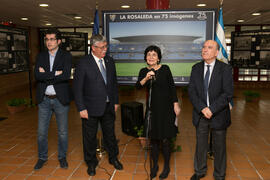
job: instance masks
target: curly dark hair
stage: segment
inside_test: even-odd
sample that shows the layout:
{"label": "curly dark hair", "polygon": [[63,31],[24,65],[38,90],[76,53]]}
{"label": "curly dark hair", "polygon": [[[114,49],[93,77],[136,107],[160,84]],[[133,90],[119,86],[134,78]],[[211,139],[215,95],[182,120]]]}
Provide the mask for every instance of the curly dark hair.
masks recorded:
{"label": "curly dark hair", "polygon": [[159,47],[154,45],[151,45],[147,47],[144,52],[144,60],[147,62],[146,56],[147,58],[147,53],[153,51],[157,53],[159,61],[158,60],[158,65],[160,62],[162,57],[160,48]]}

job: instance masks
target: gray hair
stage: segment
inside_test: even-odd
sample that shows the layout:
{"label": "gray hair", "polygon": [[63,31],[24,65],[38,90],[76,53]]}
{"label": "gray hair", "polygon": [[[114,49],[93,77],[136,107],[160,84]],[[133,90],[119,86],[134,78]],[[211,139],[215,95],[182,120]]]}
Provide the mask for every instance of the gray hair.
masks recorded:
{"label": "gray hair", "polygon": [[90,46],[94,45],[99,42],[107,42],[106,37],[102,35],[98,34],[94,35],[93,34],[91,38],[90,39]]}

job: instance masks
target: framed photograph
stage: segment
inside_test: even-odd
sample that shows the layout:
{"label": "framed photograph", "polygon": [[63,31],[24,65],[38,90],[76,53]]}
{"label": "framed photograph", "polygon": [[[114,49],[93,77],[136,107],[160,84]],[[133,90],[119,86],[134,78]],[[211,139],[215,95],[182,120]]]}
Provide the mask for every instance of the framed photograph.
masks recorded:
{"label": "framed photograph", "polygon": [[27,47],[26,40],[26,36],[24,35],[14,34],[13,37],[14,41],[13,50],[26,50],[26,45]]}
{"label": "framed photograph", "polygon": [[5,33],[0,33],[0,50],[4,50],[4,51],[8,50],[8,45],[7,34]]}
{"label": "framed photograph", "polygon": [[28,65],[27,61],[28,63],[27,58],[27,53],[24,51],[17,51],[19,52],[15,52],[14,55],[16,65],[18,70],[23,70],[27,69],[27,63]]}
{"label": "framed photograph", "polygon": [[9,66],[9,53],[7,52],[0,52],[0,73],[4,73],[8,71],[7,70]]}
{"label": "framed photograph", "polygon": [[16,71],[16,67],[17,67],[15,62],[15,58],[11,58],[13,59],[9,59],[8,66],[8,72],[12,72]]}
{"label": "framed photograph", "polygon": [[69,41],[70,42],[69,46],[71,51],[77,50],[84,51],[85,49],[85,38],[70,38]]}
{"label": "framed photograph", "polygon": [[84,51],[70,51],[70,52],[72,55],[72,62],[73,66],[77,64],[80,58],[81,58],[86,55]]}
{"label": "framed photograph", "polygon": [[270,66],[270,51],[260,51],[260,65],[265,65]]}
{"label": "framed photograph", "polygon": [[251,36],[240,36],[238,37],[234,37],[234,50],[251,50]]}
{"label": "framed photograph", "polygon": [[233,59],[236,60],[246,60],[250,59],[251,55],[250,51],[234,51],[233,54]]}
{"label": "framed photograph", "polygon": [[261,50],[270,50],[270,36],[263,36],[265,37],[261,37],[261,39],[260,46]]}

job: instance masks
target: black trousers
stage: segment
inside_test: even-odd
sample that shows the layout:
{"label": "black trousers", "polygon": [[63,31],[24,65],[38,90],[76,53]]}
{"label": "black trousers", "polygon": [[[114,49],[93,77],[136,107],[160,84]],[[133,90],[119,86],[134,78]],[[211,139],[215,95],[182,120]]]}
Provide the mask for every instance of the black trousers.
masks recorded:
{"label": "black trousers", "polygon": [[[206,174],[207,168],[207,161],[208,141],[208,137],[210,129],[210,126],[211,120],[205,118],[201,118],[199,124],[196,128],[196,150],[194,158],[194,166],[195,172],[197,175],[201,175]],[[226,170],[226,129],[222,130],[218,130],[212,129],[213,146],[214,160],[214,171],[213,176],[214,176],[216,180],[223,179],[225,178]]]}
{"label": "black trousers", "polygon": [[113,159],[117,158],[117,156],[119,153],[117,142],[114,131],[115,129],[115,114],[109,107],[109,102],[106,107],[106,109],[103,115],[104,116],[97,117],[89,116],[88,119],[89,120],[82,118],[82,125],[83,143],[84,159],[87,165],[93,165],[97,166],[98,162],[96,155],[97,141],[97,136],[96,138],[98,127],[98,122],[100,122],[102,130],[103,136],[103,140],[105,148],[109,155],[109,159],[113,160]]}

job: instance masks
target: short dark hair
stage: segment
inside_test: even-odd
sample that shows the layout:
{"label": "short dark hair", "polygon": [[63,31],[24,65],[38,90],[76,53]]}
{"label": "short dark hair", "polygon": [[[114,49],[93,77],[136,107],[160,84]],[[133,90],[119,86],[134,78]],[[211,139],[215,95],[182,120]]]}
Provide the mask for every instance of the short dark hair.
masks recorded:
{"label": "short dark hair", "polygon": [[146,56],[147,58],[147,53],[153,51],[157,53],[159,61],[158,60],[158,65],[160,62],[162,57],[160,48],[159,47],[154,45],[152,45],[148,46],[145,50],[144,55],[144,60],[147,62]]}
{"label": "short dark hair", "polygon": [[50,28],[45,31],[45,36],[48,34],[55,34],[55,38],[58,40],[61,39],[61,34],[59,30],[55,28]]}

